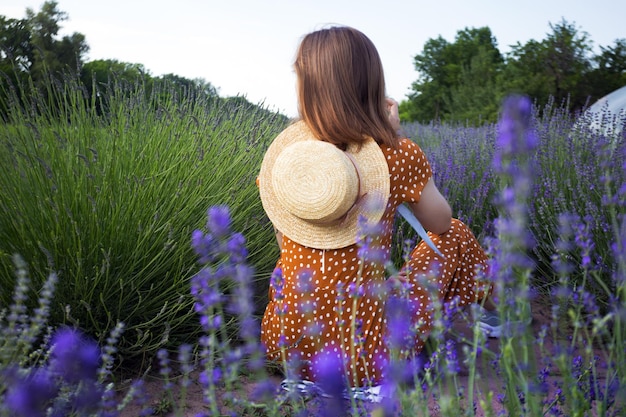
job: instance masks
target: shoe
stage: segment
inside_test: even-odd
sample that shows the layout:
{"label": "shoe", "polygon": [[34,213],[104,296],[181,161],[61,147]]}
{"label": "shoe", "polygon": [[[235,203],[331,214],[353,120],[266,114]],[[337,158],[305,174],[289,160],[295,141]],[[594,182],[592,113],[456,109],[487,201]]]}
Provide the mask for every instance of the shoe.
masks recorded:
{"label": "shoe", "polygon": [[502,337],[506,327],[509,327],[509,334],[512,329],[519,329],[524,325],[530,325],[531,321],[530,317],[526,323],[520,320],[516,321],[507,321],[503,324],[497,310],[489,311],[481,307],[481,315],[479,319],[479,326],[483,333],[488,338],[500,338]]}
{"label": "shoe", "polygon": [[490,311],[483,309],[480,319],[479,317],[479,326],[485,336],[489,338],[500,338],[502,334],[503,325],[502,325],[499,314],[496,310]]}
{"label": "shoe", "polygon": [[[297,395],[305,399],[310,399],[314,397],[321,396],[325,398],[330,398],[331,396],[326,393],[316,384],[307,380],[297,380],[286,379],[281,382],[281,388],[286,391]],[[390,393],[383,393],[383,388],[382,384],[377,386],[365,387],[356,387],[349,390],[344,390],[343,394],[343,398],[347,400],[353,399],[374,403],[379,403],[386,397],[390,398],[392,397]]]}

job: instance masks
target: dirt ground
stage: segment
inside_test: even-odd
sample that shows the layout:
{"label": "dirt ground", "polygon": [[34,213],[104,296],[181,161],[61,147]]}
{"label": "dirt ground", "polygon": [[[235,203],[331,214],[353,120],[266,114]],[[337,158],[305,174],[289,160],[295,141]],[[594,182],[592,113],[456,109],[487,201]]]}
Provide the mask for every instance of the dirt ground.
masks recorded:
{"label": "dirt ground", "polygon": [[[504,409],[496,396],[488,401],[485,394],[491,390],[496,393],[503,392],[496,373],[490,360],[486,359],[477,361],[476,369],[477,373],[475,388],[475,412],[477,417],[482,417],[486,415],[484,406],[491,407],[494,415],[501,415],[498,413]],[[163,396],[163,383],[157,378],[153,379],[149,378],[146,381],[146,387],[151,399],[151,404],[155,410],[155,416],[170,417],[177,416],[169,400]],[[197,373],[194,373],[192,382],[187,392],[185,409],[178,416],[196,416],[201,413],[210,414],[203,399],[202,389],[197,379]],[[551,305],[546,300],[539,298],[531,302],[532,326],[533,334],[538,334],[543,326],[551,323]],[[469,339],[471,330],[468,325],[469,316],[460,316],[455,319],[450,337],[457,340],[458,358],[463,358],[463,343],[459,342],[465,337]],[[470,376],[468,370],[462,366],[454,390],[458,391],[462,390],[467,393],[468,383]],[[500,344],[498,339],[488,339],[485,346],[485,351],[492,352],[496,354],[500,352]],[[132,417],[139,416],[140,408],[134,405],[128,405],[120,415],[122,417]],[[433,399],[429,403],[429,416],[439,416],[441,412],[439,403]],[[237,395],[249,395],[255,388],[255,383],[247,383],[243,382],[244,392]],[[544,352],[551,352],[550,338],[546,338],[544,346]],[[532,348],[537,359],[541,353],[540,349],[534,343]],[[278,375],[273,378],[277,384],[282,380]],[[557,389],[551,383],[547,385],[553,390]],[[223,415],[229,415],[227,410],[222,410]],[[550,378],[558,378],[557,375]]]}

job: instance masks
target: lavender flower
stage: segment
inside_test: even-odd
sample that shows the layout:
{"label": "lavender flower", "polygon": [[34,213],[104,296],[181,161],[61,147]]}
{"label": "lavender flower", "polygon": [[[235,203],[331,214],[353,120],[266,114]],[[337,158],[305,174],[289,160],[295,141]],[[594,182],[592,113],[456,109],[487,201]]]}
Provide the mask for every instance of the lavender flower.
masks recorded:
{"label": "lavender flower", "polygon": [[217,239],[219,239],[225,236],[230,232],[231,220],[230,214],[229,210],[227,206],[213,206],[208,209],[208,216],[207,227]]}
{"label": "lavender flower", "polygon": [[457,375],[460,371],[460,367],[458,359],[457,354],[455,343],[452,339],[447,339],[445,346],[445,360],[447,372],[448,375]]}
{"label": "lavender flower", "polygon": [[[226,393],[222,395],[222,400],[228,403],[235,404],[241,401],[234,396],[230,388],[238,373],[240,367],[247,363],[249,372],[262,370],[264,349],[259,342],[260,325],[254,314],[253,294],[251,288],[254,271],[245,261],[248,255],[244,236],[231,230],[232,220],[227,206],[214,206],[208,209],[207,233],[197,230],[192,233],[192,245],[203,268],[192,278],[191,293],[195,301],[194,307],[200,318],[200,322],[206,335],[200,338],[202,371],[199,379],[204,389],[205,401],[214,413],[218,413],[216,385],[221,384],[227,387]],[[226,313],[238,316],[239,339],[244,342],[234,348],[231,344],[231,335],[222,330]],[[276,270],[272,279],[274,290],[281,295],[283,282],[280,271]]]}
{"label": "lavender flower", "polygon": [[385,311],[387,322],[387,327],[386,342],[388,347],[393,351],[402,351],[410,349],[413,343],[414,335],[411,328],[412,324],[407,318],[413,317],[409,300],[405,297],[391,295],[386,302]]}
{"label": "lavender flower", "polygon": [[509,96],[503,103],[502,113],[498,127],[499,132],[493,164],[496,170],[514,176],[519,173],[519,166],[510,159],[521,155],[527,155],[536,148],[538,141],[536,136],[531,130],[532,105],[529,98],[524,96]]}
{"label": "lavender flower", "polygon": [[276,395],[280,386],[274,381],[270,379],[266,379],[259,382],[254,386],[250,394],[251,399],[255,401],[271,401]]}
{"label": "lavender flower", "polygon": [[172,382],[169,380],[172,371],[169,365],[170,364],[169,355],[168,351],[164,349],[158,349],[157,356],[159,360],[159,374],[163,377],[164,383],[164,390],[170,390],[173,386]]}
{"label": "lavender flower", "polygon": [[124,330],[125,325],[122,323],[118,323],[107,338],[106,343],[102,350],[102,354],[101,358],[102,362],[99,370],[98,371],[98,376],[100,381],[104,381],[106,377],[110,375],[114,360],[115,354],[117,351],[117,344]]}
{"label": "lavender flower", "polygon": [[387,260],[388,254],[380,245],[379,239],[382,233],[382,225],[379,223],[371,223],[367,222],[365,217],[360,216],[358,220],[357,229],[357,239],[356,243],[358,247],[357,253],[357,257],[365,262],[373,264],[384,264]]}
{"label": "lavender flower", "polygon": [[6,407],[10,411],[12,416],[19,417],[42,417],[46,416],[46,409],[50,406],[51,402],[58,394],[58,387],[55,382],[53,373],[44,368],[34,368],[25,375],[15,375],[8,380],[12,381],[7,385],[8,389],[5,395],[4,400]]}
{"label": "lavender flower", "polygon": [[71,408],[75,411],[79,412],[79,416],[81,413],[88,414],[91,412],[97,411],[99,402],[101,400],[103,393],[103,388],[96,380],[85,380],[80,383],[77,390],[74,393],[72,397]]}
{"label": "lavender flower", "polygon": [[135,404],[141,408],[140,412],[139,417],[146,417],[151,416],[155,414],[155,410],[149,405],[150,397],[147,392],[145,386],[145,381],[142,379],[138,379],[132,383],[130,390],[131,395],[135,400]]}
{"label": "lavender flower", "polygon": [[100,363],[100,350],[95,342],[86,338],[77,330],[69,328],[62,328],[55,333],[51,342],[52,348],[52,352],[50,360],[50,370],[62,376],[64,380],[71,384],[77,383],[81,381],[93,381],[97,379],[97,375]]}
{"label": "lavender flower", "polygon": [[347,405],[344,396],[347,388],[346,377],[342,370],[343,368],[343,362],[339,354],[331,348],[326,348],[316,355],[313,361],[314,372],[317,374],[318,384],[320,388],[329,398],[323,405],[319,415],[322,417],[335,417],[344,416],[348,414]]}
{"label": "lavender flower", "polygon": [[270,286],[274,292],[274,299],[279,300],[284,300],[283,288],[284,290],[284,282],[282,268],[276,267],[273,271],[270,278]]}

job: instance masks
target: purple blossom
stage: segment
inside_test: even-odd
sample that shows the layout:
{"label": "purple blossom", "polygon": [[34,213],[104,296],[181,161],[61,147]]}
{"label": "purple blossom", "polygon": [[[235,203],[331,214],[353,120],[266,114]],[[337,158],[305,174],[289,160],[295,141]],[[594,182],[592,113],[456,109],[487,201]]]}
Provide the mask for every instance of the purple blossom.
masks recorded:
{"label": "purple blossom", "polygon": [[208,209],[207,218],[208,216],[207,227],[213,234],[218,239],[223,237],[229,233],[231,224],[231,220],[230,213],[228,207],[223,205],[221,206],[213,206]]}
{"label": "purple blossom", "polygon": [[200,324],[201,324],[205,331],[210,332],[219,329],[223,323],[223,319],[221,314],[217,313],[212,315],[206,314],[201,314],[200,320]]}
{"label": "purple blossom", "polygon": [[72,406],[75,411],[79,411],[86,414],[90,411],[96,411],[103,394],[103,388],[96,380],[85,380],[79,385],[78,389],[74,394],[72,400]]}
{"label": "purple blossom", "polygon": [[250,398],[254,401],[271,401],[276,395],[280,386],[274,381],[270,379],[265,379],[255,384],[250,394]]}
{"label": "purple blossom", "polygon": [[58,388],[54,380],[54,374],[44,368],[34,368],[29,371],[27,375],[23,376],[16,376],[8,386],[4,399],[5,404],[12,416],[19,417],[42,417],[46,415],[46,408],[50,405],[52,400],[57,396]]}
{"label": "purple blossom", "polygon": [[232,262],[237,263],[243,263],[248,255],[246,244],[246,239],[242,234],[238,233],[233,233],[230,237],[227,242],[226,248],[226,252],[230,255]]}
{"label": "purple blossom", "polygon": [[167,390],[172,389],[173,385],[169,379],[170,375],[172,371],[169,365],[170,364],[169,355],[168,351],[164,349],[158,349],[157,356],[159,360],[159,374],[163,377],[164,381],[164,389]]}
{"label": "purple blossom", "polygon": [[385,310],[387,324],[386,343],[391,350],[395,350],[402,351],[411,347],[413,340],[413,333],[411,329],[412,321],[406,318],[412,317],[408,298],[392,295],[387,299]]}
{"label": "purple blossom", "polygon": [[379,223],[371,223],[367,222],[365,217],[361,216],[358,220],[357,229],[357,239],[356,243],[358,248],[357,253],[358,258],[368,263],[375,264],[383,264],[387,259],[387,253],[384,249],[380,247],[379,238],[382,233],[382,225]]}
{"label": "purple blossom", "polygon": [[365,292],[364,288],[362,285],[358,285],[354,283],[350,283],[347,288],[347,292],[350,298],[359,298],[364,296]]}
{"label": "purple blossom", "polygon": [[[239,334],[242,339],[247,340],[257,340],[260,334],[260,326],[258,321],[252,315],[252,313],[241,317],[239,324]],[[250,303],[247,304],[251,305]]]}
{"label": "purple blossom", "polygon": [[296,277],[296,286],[299,292],[303,294],[308,294],[314,291],[315,287],[313,281],[313,272],[309,269],[303,268],[298,271]]}
{"label": "purple blossom", "polygon": [[535,133],[531,131],[531,127],[532,105],[529,98],[524,96],[510,96],[503,101],[502,112],[498,128],[498,138],[496,144],[496,152],[494,156],[494,168],[499,171],[514,174],[518,173],[518,165],[508,159],[521,155],[527,155],[536,148],[538,141]]}
{"label": "purple blossom", "polygon": [[283,272],[280,267],[276,267],[273,271],[270,280],[270,286],[274,292],[274,298],[278,300],[283,300],[284,298],[283,290],[284,286]]}
{"label": "purple blossom", "polygon": [[384,369],[384,384],[389,387],[412,386],[419,377],[424,374],[424,371],[428,365],[426,360],[427,356],[426,352],[422,350],[419,355],[408,358],[395,358],[387,363]]}
{"label": "purple blossom", "polygon": [[56,331],[51,341],[52,351],[50,362],[50,370],[59,374],[69,383],[77,383],[81,381],[93,381],[97,379],[97,374],[100,363],[100,350],[96,342],[86,338],[77,330],[66,327]]}
{"label": "purple blossom", "polygon": [[211,235],[205,235],[205,233],[200,230],[194,230],[192,233],[191,245],[194,251],[199,257],[198,261],[202,264],[209,263],[213,261],[215,242]]}
{"label": "purple blossom", "polygon": [[343,368],[343,362],[341,359],[340,354],[329,348],[323,350],[317,354],[313,361],[314,372],[316,373],[319,387],[330,398],[324,403],[319,416],[329,417],[342,416],[347,415],[347,405],[343,397],[347,388],[346,377],[342,370]]}
{"label": "purple blossom", "polygon": [[445,346],[445,361],[447,370],[447,374],[452,375],[457,375],[460,371],[460,365],[458,360],[456,347],[455,342],[451,339],[447,339]]}
{"label": "purple blossom", "polygon": [[595,244],[594,244],[589,223],[594,220],[586,216],[584,220],[580,221],[575,224],[575,241],[578,247],[581,251],[581,259],[582,257],[581,265],[583,269],[588,269],[591,265],[591,255],[594,249]]}
{"label": "purple blossom", "polygon": [[206,387],[217,384],[221,381],[222,377],[222,370],[219,368],[215,368],[211,370],[206,370],[202,371],[199,375],[199,381],[202,386]]}

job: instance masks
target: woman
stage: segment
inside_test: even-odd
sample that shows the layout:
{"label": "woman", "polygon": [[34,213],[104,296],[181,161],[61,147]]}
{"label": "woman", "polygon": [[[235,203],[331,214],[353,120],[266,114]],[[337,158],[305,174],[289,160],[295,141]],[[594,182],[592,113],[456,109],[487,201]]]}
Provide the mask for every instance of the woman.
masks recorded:
{"label": "woman", "polygon": [[[264,158],[258,180],[263,207],[275,227],[281,251],[262,324],[262,339],[270,359],[285,360],[297,368],[300,378],[313,381],[319,378],[329,355],[339,358],[339,371],[346,372],[353,387],[381,383],[389,356],[388,339],[393,336],[388,328],[385,307],[389,292],[383,265],[389,261],[394,217],[398,206],[406,202],[443,256],[439,256],[423,240],[414,248],[400,276],[411,304],[411,316],[406,318],[419,330],[410,342],[411,353],[419,353],[430,330],[433,297],[462,306],[486,299],[490,286],[481,289],[476,280],[477,270],[486,266],[486,255],[466,225],[452,218],[450,206],[435,185],[427,158],[417,144],[406,138],[398,138],[399,122],[397,103],[386,98],[382,64],[373,43],[362,33],[350,27],[333,27],[306,34],[299,47],[295,62],[300,119],[274,139]],[[377,230],[375,238],[368,233]]]}

